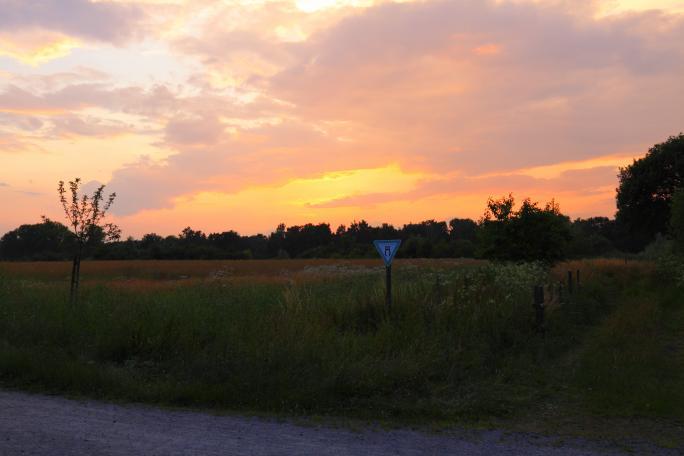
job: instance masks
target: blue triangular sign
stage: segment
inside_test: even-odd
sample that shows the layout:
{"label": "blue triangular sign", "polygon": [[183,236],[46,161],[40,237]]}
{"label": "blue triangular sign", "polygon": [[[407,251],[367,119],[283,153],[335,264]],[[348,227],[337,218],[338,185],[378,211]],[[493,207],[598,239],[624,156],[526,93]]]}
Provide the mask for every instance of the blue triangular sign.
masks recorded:
{"label": "blue triangular sign", "polygon": [[378,252],[383,259],[386,266],[390,266],[398,250],[401,243],[400,239],[395,240],[376,240],[373,242]]}

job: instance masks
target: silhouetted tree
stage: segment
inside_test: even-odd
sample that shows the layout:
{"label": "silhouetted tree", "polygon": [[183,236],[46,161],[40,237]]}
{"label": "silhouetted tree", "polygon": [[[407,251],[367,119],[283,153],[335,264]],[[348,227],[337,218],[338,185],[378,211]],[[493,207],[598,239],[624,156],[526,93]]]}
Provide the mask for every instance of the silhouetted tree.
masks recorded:
{"label": "silhouetted tree", "polygon": [[449,237],[453,240],[460,240],[475,241],[477,236],[478,226],[476,222],[470,219],[464,219],[454,218],[449,223]]}
{"label": "silhouetted tree", "polygon": [[81,184],[81,179],[77,178],[73,181],[69,181],[68,192],[63,181],[58,183],[58,194],[71,230],[75,237],[75,244],[71,276],[70,297],[72,304],[77,299],[80,277],[80,266],[84,249],[92,239],[99,238],[105,240],[119,240],[121,232],[117,226],[111,223],[100,225],[114,201],[117,194],[112,193],[105,200],[104,191],[105,185],[100,186],[90,195],[78,195]]}
{"label": "silhouetted tree", "polygon": [[283,258],[290,255],[284,250],[285,236],[286,226],[284,223],[280,223],[277,227],[275,231],[270,235],[268,242],[268,251],[270,256],[274,257]]}
{"label": "silhouetted tree", "polygon": [[611,253],[616,249],[617,229],[615,221],[605,217],[594,217],[586,219],[577,218],[573,223],[571,227],[572,239],[569,248],[569,256],[580,258],[603,256]]}
{"label": "silhouetted tree", "polygon": [[[499,200],[489,200],[486,213],[480,224],[468,219],[453,219],[448,222],[431,220],[407,224],[398,229],[389,224],[373,226],[364,220],[352,222],[349,226],[341,225],[332,233],[329,224],[311,224],[291,226],[280,224],[270,236],[259,235],[243,236],[232,230],[207,234],[188,227],[176,236],[162,237],[154,233],[146,234],[139,240],[129,238],[123,241],[105,242],[106,234],[102,227],[94,226],[84,247],[87,256],[102,259],[237,259],[260,258],[375,258],[377,254],[371,242],[376,239],[399,239],[403,241],[400,257],[423,257],[427,258],[483,256],[489,258],[509,260],[543,259],[550,261],[564,256],[583,257],[610,254],[615,250],[621,235],[616,222],[605,217],[578,219],[571,224],[553,202],[543,208],[526,199],[516,211],[514,198],[510,195]],[[69,234],[68,229],[60,224],[46,220],[44,224],[23,226],[6,234],[0,241],[0,257],[7,259],[51,259],[64,258],[68,247],[60,250],[55,245],[68,245],[59,238],[60,229]],[[568,225],[572,239],[568,245]],[[72,233],[69,239],[76,239]]]}
{"label": "silhouetted tree", "polygon": [[497,200],[489,199],[486,212],[481,222],[480,241],[480,252],[483,257],[497,260],[520,261],[543,261],[551,263],[563,259],[567,254],[568,244],[571,238],[569,218],[561,214],[558,206],[553,200],[540,209],[537,202],[532,202],[529,198],[525,199],[518,210],[514,210],[515,206],[514,196],[510,195]]}
{"label": "silhouetted tree", "polygon": [[465,219],[455,218],[449,221],[449,256],[456,257],[474,257],[476,252],[476,243],[479,227],[476,222],[470,219]]}
{"label": "silhouetted tree", "polygon": [[635,161],[630,165],[619,170],[619,187],[617,191],[617,209],[616,219],[619,224],[623,225],[629,236],[625,246],[634,251],[639,250],[655,238],[656,234],[666,234],[669,227],[671,200],[676,189],[684,186],[684,134],[671,137],[663,143],[654,145],[644,157]]}
{"label": "silhouetted tree", "polygon": [[75,243],[75,238],[68,228],[62,224],[43,217],[42,223],[22,225],[16,229],[8,232],[0,238],[0,258],[7,260],[62,260],[67,258]]}
{"label": "silhouetted tree", "polygon": [[306,224],[302,226],[291,226],[286,229],[284,239],[284,248],[288,253],[290,257],[308,257],[325,256],[326,250],[332,242],[332,234],[329,224],[322,223],[317,225],[311,224]]}
{"label": "silhouetted tree", "polygon": [[435,242],[448,240],[449,234],[448,228],[446,222],[438,222],[434,220],[428,220],[415,224],[405,224],[400,233],[406,237],[418,237],[428,239]]}
{"label": "silhouetted tree", "polygon": [[675,250],[679,255],[684,255],[684,188],[679,188],[674,194],[672,199],[671,218],[670,224],[672,236],[674,240]]}
{"label": "silhouetted tree", "polygon": [[140,250],[142,250],[140,258],[159,259],[163,258],[163,246],[164,238],[160,236],[155,233],[150,233],[143,236],[138,245]]}

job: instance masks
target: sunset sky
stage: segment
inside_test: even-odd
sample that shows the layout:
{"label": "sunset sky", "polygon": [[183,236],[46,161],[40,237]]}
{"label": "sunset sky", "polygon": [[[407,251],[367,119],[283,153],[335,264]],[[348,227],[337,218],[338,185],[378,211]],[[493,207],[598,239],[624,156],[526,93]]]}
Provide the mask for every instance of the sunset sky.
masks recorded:
{"label": "sunset sky", "polygon": [[270,232],[280,223],[329,222],[334,226],[363,218],[374,224],[482,216],[487,197],[508,194],[543,201],[554,198],[570,216],[613,215],[617,169],[684,128],[684,0],[128,0],[0,0],[0,235],[21,224],[39,222],[41,214],[62,221],[56,190],[58,181],[80,176],[91,190],[100,182],[118,194],[111,216],[126,235],[175,234],[188,225],[207,232],[233,229],[245,234]]}

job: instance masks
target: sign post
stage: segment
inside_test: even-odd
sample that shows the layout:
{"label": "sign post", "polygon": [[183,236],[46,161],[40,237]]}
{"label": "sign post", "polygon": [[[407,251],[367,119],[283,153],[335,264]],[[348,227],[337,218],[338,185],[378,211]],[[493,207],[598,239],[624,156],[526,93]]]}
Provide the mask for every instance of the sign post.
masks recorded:
{"label": "sign post", "polygon": [[401,240],[375,240],[374,245],[385,263],[386,271],[386,308],[389,313],[392,304],[391,277],[391,265],[401,243]]}

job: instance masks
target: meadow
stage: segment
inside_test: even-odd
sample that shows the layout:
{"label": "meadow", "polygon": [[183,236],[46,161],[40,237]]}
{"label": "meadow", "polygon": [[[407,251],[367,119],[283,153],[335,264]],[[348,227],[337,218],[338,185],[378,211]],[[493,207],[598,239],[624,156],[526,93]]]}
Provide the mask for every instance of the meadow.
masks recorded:
{"label": "meadow", "polygon": [[[287,415],[321,415],[423,422],[476,422],[533,415],[542,408],[587,416],[644,417],[649,419],[684,420],[684,303],[679,289],[651,263],[643,261],[595,260],[562,263],[551,269],[535,264],[501,264],[469,260],[396,260],[394,267],[394,301],[390,310],[384,306],[384,269],[379,260],[258,260],[252,261],[172,261],[84,262],[81,295],[75,306],[68,302],[68,263],[0,263],[0,382],[6,386],[119,400]],[[540,327],[532,305],[534,285],[546,285],[545,320]],[[569,295],[566,283],[560,298],[557,287],[573,271],[581,270],[581,286]]]}

